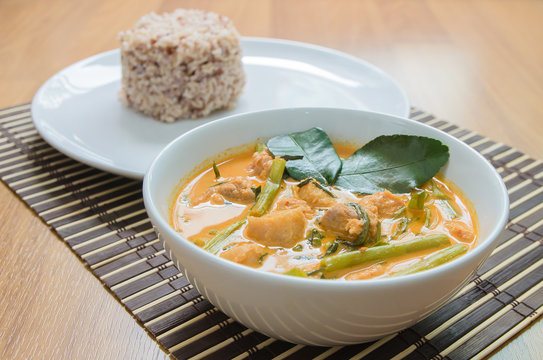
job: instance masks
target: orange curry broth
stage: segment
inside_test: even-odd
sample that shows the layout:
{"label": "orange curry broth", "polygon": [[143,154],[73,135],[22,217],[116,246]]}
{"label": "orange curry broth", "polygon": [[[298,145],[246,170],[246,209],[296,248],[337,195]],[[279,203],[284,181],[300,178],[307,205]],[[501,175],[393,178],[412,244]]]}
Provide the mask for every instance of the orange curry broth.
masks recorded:
{"label": "orange curry broth", "polygon": [[[247,216],[254,202],[244,204],[216,199],[210,199],[194,205],[191,204],[211,188],[225,182],[234,177],[244,177],[250,182],[252,187],[264,186],[266,179],[255,176],[248,170],[252,160],[253,150],[247,150],[230,157],[216,165],[220,172],[220,178],[216,178],[212,166],[199,173],[183,185],[176,196],[171,212],[171,223],[174,229],[199,246],[204,246],[215,234],[229,225]],[[448,234],[452,244],[465,244],[471,250],[476,244],[478,232],[475,213],[470,207],[458,188],[438,174],[433,179],[413,191],[424,189],[432,193],[432,181],[436,183],[439,190],[450,198],[449,203],[457,211],[458,217],[449,219],[443,201],[435,198],[431,194],[424,203],[431,213],[431,221],[425,225],[426,220],[422,210],[405,209],[409,220],[405,232],[389,238],[401,229],[403,216],[384,218],[379,217],[381,224],[381,239],[386,240],[391,244],[412,239],[418,236],[437,234]],[[315,211],[315,215],[307,221],[305,231],[306,237],[311,229],[317,228],[324,236],[320,241],[322,246],[312,246],[305,236],[293,247],[265,246],[249,238],[246,233],[247,224],[243,225],[230,236],[232,246],[226,245],[218,255],[259,270],[283,273],[293,268],[298,268],[307,272],[318,269],[327,249],[338,235],[324,231],[319,226],[319,220],[326,208]],[[326,273],[326,278],[349,280],[381,277],[406,267],[441,249],[439,248],[407,254],[382,261],[377,261]],[[296,195],[298,181],[290,178],[282,181],[281,188],[267,214],[275,212],[278,202],[283,198]],[[343,202],[351,202],[364,198],[345,190],[330,188],[334,195]],[[353,146],[341,144],[333,144],[341,158],[346,158],[357,149]],[[241,244],[250,249],[238,256],[227,256],[227,252],[233,248],[245,248]],[[340,244],[334,255],[354,250],[354,248]],[[412,194],[395,194],[407,205]],[[313,277],[321,277],[320,273]]]}

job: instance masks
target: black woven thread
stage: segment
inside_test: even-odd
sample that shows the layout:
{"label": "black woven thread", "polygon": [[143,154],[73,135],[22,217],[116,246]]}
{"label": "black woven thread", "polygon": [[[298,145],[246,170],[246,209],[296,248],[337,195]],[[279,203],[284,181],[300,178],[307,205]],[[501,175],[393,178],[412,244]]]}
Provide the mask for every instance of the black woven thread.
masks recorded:
{"label": "black woven thread", "polygon": [[[40,213],[75,200],[79,203],[66,208],[66,212],[52,213],[43,216],[44,221],[51,221],[61,215],[80,210],[85,211],[53,224],[58,227],[79,219],[86,219],[79,225],[58,233],[62,238],[97,224],[106,223],[105,227],[88,235],[75,237],[68,243],[75,247],[93,239],[92,245],[79,246],[77,252],[88,265],[97,264],[120,254],[127,254],[92,270],[99,277],[121,268],[127,268],[103,279],[108,287],[129,282],[114,291],[120,301],[159,282],[165,284],[126,302],[128,311],[137,311],[136,316],[153,335],[159,336],[204,314],[201,320],[161,338],[161,345],[171,347],[218,324],[218,330],[173,353],[179,358],[190,357],[231,337],[235,340],[208,358],[233,357],[243,353],[254,359],[267,359],[293,348],[292,344],[276,340],[264,347],[258,346],[269,338],[252,331],[242,334],[247,328],[231,321],[198,294],[169,262],[166,254],[157,255],[163,248],[160,242],[147,246],[158,238],[152,233],[141,237],[135,234],[151,228],[150,222],[145,222],[137,227],[131,227],[136,221],[145,219],[146,215],[135,215],[118,222],[119,217],[144,209],[141,203],[116,211],[108,210],[138,198],[141,194],[132,195],[108,205],[103,205],[104,197],[96,196],[100,191],[117,186],[127,186],[113,193],[118,196],[132,191],[139,185],[131,180],[120,178],[92,169],[80,175],[72,175],[75,171],[61,169],[73,165],[78,172],[86,167],[48,148],[37,139],[27,144],[23,140],[34,134],[18,139],[8,123],[0,124],[0,135],[14,146],[0,152],[0,161],[7,162],[0,169],[0,177],[37,166],[41,168],[3,181],[9,186],[19,180],[46,173],[42,180],[54,179],[56,185],[61,184],[65,188],[33,199],[27,203]],[[502,284],[540,259],[543,255],[542,242],[543,226],[528,230],[543,217],[543,211],[539,210],[530,216],[509,225],[500,239],[500,244],[505,243],[519,233],[520,238],[504,250],[490,257],[474,280],[474,287],[410,329],[406,329],[367,355],[366,360],[390,357],[414,345],[414,350],[405,358],[412,359],[444,359],[440,352],[501,309],[513,306],[506,314],[444,358],[457,359],[468,358],[478,353],[523,320],[537,318],[536,309],[543,304],[543,292],[539,291],[522,301],[516,299],[543,279],[543,271],[539,268],[524,277],[507,289],[497,290]],[[507,165],[524,154],[516,151],[501,157],[510,147],[501,145],[483,154],[496,168],[501,168],[503,176],[515,174],[506,184],[510,189],[526,180],[531,180],[528,185],[511,194],[512,202],[541,188],[543,181],[534,177],[543,171],[542,163],[527,171],[521,170],[535,161],[529,158],[512,166]],[[482,136],[457,127],[415,108],[411,113],[419,120],[463,138],[469,144],[480,143],[474,148],[483,152],[495,143],[491,141],[481,142]],[[488,301],[435,337],[429,340],[425,337],[445,321],[485,295],[492,297]],[[535,242],[540,245],[513,264],[497,271],[494,275],[484,278],[486,272]],[[331,354],[329,359],[345,359],[369,348],[371,343],[343,347]],[[543,192],[511,209],[511,220],[543,202]],[[100,179],[111,182],[96,188],[81,190],[85,183],[74,185],[75,180],[83,179],[90,174],[98,174]],[[324,353],[328,348],[302,347],[287,358],[310,358]],[[24,188],[42,181],[36,180],[20,186],[13,186],[12,190],[25,194]],[[64,199],[38,204],[52,197],[67,192],[72,194]],[[1,115],[0,119],[14,115],[29,114],[27,108]],[[120,243],[88,257],[84,254],[116,242]],[[2,169],[29,160],[31,164],[7,171]],[[53,188],[53,184],[29,190],[30,194]],[[102,240],[94,241],[94,237],[109,232],[115,233]],[[169,312],[173,314],[154,324],[153,319]],[[135,281],[130,279],[151,270],[149,275]],[[142,311],[136,310],[154,301],[160,302]],[[182,304],[191,304],[183,311],[174,313]],[[15,149],[20,151],[3,157],[2,153]],[[9,160],[25,154],[25,160]],[[54,165],[53,161],[63,163],[60,167]],[[35,153],[36,149],[46,151],[40,154]],[[170,299],[159,301],[175,293]]]}

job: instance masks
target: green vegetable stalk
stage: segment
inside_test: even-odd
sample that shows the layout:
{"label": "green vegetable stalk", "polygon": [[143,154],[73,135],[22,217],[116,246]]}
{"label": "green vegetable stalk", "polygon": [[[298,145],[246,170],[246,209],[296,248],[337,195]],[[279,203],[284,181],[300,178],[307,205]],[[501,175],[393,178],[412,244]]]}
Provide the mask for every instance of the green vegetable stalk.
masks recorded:
{"label": "green vegetable stalk", "polygon": [[214,173],[216,179],[217,179],[221,177],[219,170],[214,160],[212,166]]}
{"label": "green vegetable stalk", "polygon": [[450,197],[441,191],[438,186],[436,182],[432,179],[431,181],[432,187],[432,195],[436,198],[445,200],[449,200],[450,198]]}
{"label": "green vegetable stalk", "polygon": [[394,239],[398,237],[400,235],[406,232],[407,228],[408,225],[410,221],[409,220],[407,217],[402,217],[398,222],[398,224],[397,224],[393,234],[391,236],[392,239]]}
{"label": "green vegetable stalk", "polygon": [[295,267],[296,268],[292,268],[283,274],[285,275],[301,277],[307,277],[307,273],[300,269]]}
{"label": "green vegetable stalk", "polygon": [[416,238],[403,242],[394,244],[368,248],[362,251],[354,251],[340,254],[328,257],[321,260],[321,266],[326,271],[334,271],[368,262],[380,260],[395,257],[409,253],[450,245],[450,241],[447,235],[443,234],[436,234]]}
{"label": "green vegetable stalk", "polygon": [[401,217],[404,217],[406,212],[406,206],[402,207],[393,214],[392,219],[397,219]]}
{"label": "green vegetable stalk", "polygon": [[315,180],[314,185],[323,191],[329,196],[333,198],[337,198],[337,196],[332,193],[328,188],[316,181]]}
{"label": "green vegetable stalk", "polygon": [[377,223],[377,226],[375,238],[374,240],[376,244],[377,243],[381,240],[382,226],[381,222],[379,220]]}
{"label": "green vegetable stalk", "polygon": [[356,246],[360,246],[366,244],[369,239],[369,234],[370,222],[369,217],[367,213],[364,208],[362,208],[359,204],[355,203],[348,203],[345,205],[352,207],[356,212],[360,220],[362,220],[364,224],[361,232],[358,236],[357,239],[352,242],[352,245]]}
{"label": "green vegetable stalk", "polygon": [[429,229],[432,223],[432,214],[430,209],[429,208],[425,208],[424,211],[425,217],[425,221],[424,226]]}
{"label": "green vegetable stalk", "polygon": [[336,241],[335,241],[331,244],[330,244],[325,253],[322,257],[323,258],[329,256],[335,252],[336,252],[339,246],[339,243]]}
{"label": "green vegetable stalk", "polygon": [[414,264],[392,274],[390,276],[399,276],[406,275],[414,273],[433,268],[440,265],[450,261],[455,258],[467,252],[468,248],[467,246],[460,244],[455,244],[444,249]]}
{"label": "green vegetable stalk", "polygon": [[412,195],[407,207],[410,209],[415,210],[421,210],[424,208],[424,204],[428,196],[427,192],[423,190],[421,190],[412,194]]}
{"label": "green vegetable stalk", "polygon": [[309,233],[308,237],[307,238],[308,241],[312,247],[320,247],[322,244],[321,239],[325,236],[316,229],[312,229]]}
{"label": "green vegetable stalk", "polygon": [[284,159],[277,157],[272,162],[269,175],[267,180],[263,188],[258,196],[255,204],[251,210],[250,213],[251,216],[262,216],[267,210],[272,203],[278,191],[279,191],[285,167],[286,162]]}
{"label": "green vegetable stalk", "polygon": [[213,254],[217,254],[227,244],[228,240],[227,240],[230,235],[239,228],[246,222],[246,218],[240,220],[223,230],[218,233],[208,242],[206,244],[203,248],[207,251]]}
{"label": "green vegetable stalk", "polygon": [[445,215],[451,220],[456,218],[460,216],[460,214],[456,208],[451,204],[449,200],[435,200],[443,207],[441,208],[445,211]]}

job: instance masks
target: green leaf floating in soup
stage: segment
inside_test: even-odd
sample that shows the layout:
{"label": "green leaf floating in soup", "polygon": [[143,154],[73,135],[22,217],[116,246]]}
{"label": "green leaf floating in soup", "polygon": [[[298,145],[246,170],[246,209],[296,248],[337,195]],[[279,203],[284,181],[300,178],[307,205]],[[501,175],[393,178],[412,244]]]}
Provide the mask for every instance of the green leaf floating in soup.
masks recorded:
{"label": "green leaf floating in soup", "polygon": [[283,157],[287,156],[293,159],[287,161],[286,169],[291,177],[298,180],[309,178],[313,178],[323,184],[332,184],[335,180],[342,166],[342,162],[335,150],[327,134],[321,128],[314,128],[304,131],[275,137],[269,140],[267,145],[273,155]]}
{"label": "green leaf floating in soup", "polygon": [[437,140],[424,137],[404,135],[380,136],[358,149],[346,144],[334,144],[322,129],[313,128],[306,131],[274,137],[266,145],[259,143],[255,148],[212,163],[183,185],[172,207],[171,220],[173,227],[191,241],[212,254],[259,270],[317,279],[353,280],[407,275],[438,266],[460,256],[476,245],[477,227],[475,215],[458,189],[437,173],[449,158],[449,149]]}
{"label": "green leaf floating in soup", "polygon": [[337,180],[336,185],[360,194],[370,194],[380,191],[388,190],[394,193],[404,193],[432,178],[448,160],[449,156],[448,147],[437,140],[425,137],[404,135],[393,135],[389,136],[381,136],[371,141],[359,149],[348,158],[344,160],[342,169]]}

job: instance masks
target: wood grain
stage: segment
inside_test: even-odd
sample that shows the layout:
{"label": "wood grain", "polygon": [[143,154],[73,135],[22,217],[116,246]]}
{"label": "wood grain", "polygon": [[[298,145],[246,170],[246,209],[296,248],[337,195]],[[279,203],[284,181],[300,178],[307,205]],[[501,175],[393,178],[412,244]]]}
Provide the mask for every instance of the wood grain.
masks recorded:
{"label": "wood grain", "polygon": [[[337,49],[365,59],[386,71],[405,89],[413,105],[501,142],[514,146],[536,158],[543,159],[543,18],[543,2],[535,0],[500,1],[490,0],[459,1],[455,0],[426,1],[285,0],[201,0],[184,1],[150,0],[118,1],[4,0],[0,4],[0,108],[28,102],[41,84],[56,72],[72,63],[97,53],[118,47],[116,33],[133,25],[144,13],[168,11],[178,7],[208,9],[229,16],[243,35],[281,38],[308,42]],[[0,192],[0,358],[139,359],[159,359],[167,357],[145,332],[84,267],[64,244],[20,201],[2,184]],[[493,359],[535,359],[542,350],[543,327],[539,321],[493,355]]]}
{"label": "wood grain", "polygon": [[2,230],[0,237],[0,329],[0,359],[40,358],[50,359],[167,359],[166,355],[148,335],[82,264],[66,245],[53,235],[37,217],[19,200],[13,196],[5,186],[0,186]]}

